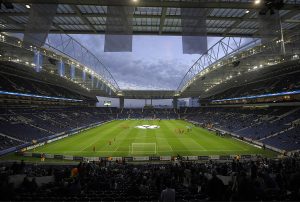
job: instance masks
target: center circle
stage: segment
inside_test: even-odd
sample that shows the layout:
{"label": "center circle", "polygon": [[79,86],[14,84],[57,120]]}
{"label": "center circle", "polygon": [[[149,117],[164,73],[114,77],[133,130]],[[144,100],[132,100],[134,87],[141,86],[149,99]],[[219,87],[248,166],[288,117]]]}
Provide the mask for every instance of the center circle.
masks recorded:
{"label": "center circle", "polygon": [[137,125],[139,126],[135,126],[135,128],[142,129],[157,129],[161,127],[157,125]]}

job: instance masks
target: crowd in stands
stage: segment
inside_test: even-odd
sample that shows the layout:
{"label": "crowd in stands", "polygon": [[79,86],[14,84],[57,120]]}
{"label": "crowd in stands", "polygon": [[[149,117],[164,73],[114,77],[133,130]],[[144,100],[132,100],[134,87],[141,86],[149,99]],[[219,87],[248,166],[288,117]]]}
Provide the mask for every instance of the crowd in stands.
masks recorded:
{"label": "crowd in stands", "polygon": [[196,201],[200,200],[205,201],[300,201],[300,160],[297,156],[279,160],[274,160],[257,157],[257,159],[249,161],[240,161],[236,159],[232,161],[222,162],[209,161],[201,162],[185,162],[177,161],[167,164],[133,164],[122,162],[111,162],[103,161],[99,162],[81,163],[77,165],[42,165],[18,163],[1,165],[0,184],[0,194],[2,200],[31,201],[42,201],[46,200],[57,201],[77,201],[79,200],[108,201]]}
{"label": "crowd in stands", "polygon": [[[101,108],[76,107],[62,108],[33,108],[4,108],[0,109],[0,133],[4,134],[11,137],[21,140],[21,142],[15,142],[19,144],[23,142],[32,142],[32,140],[36,140],[52,135],[68,131],[95,123],[103,122],[115,118],[115,115],[111,115],[111,113]],[[8,145],[1,142],[1,147],[7,148]]]}
{"label": "crowd in stands", "polygon": [[173,109],[129,109],[82,107],[70,107],[42,108],[37,107],[33,108],[5,108],[0,109],[0,133],[15,138],[19,141],[7,138],[0,143],[1,150],[14,146],[22,144],[22,142],[30,142],[52,135],[57,134],[88,125],[115,119],[136,119],[141,118],[152,119],[174,119],[181,118],[196,122],[205,127],[209,126],[253,140],[262,142],[267,145],[287,151],[300,149],[300,124],[296,124],[300,119],[300,108],[294,107],[246,108],[222,108],[218,107],[196,108],[183,108],[178,111]]}
{"label": "crowd in stands", "polygon": [[232,98],[248,96],[253,95],[260,95],[273,93],[286,92],[291,91],[300,90],[300,83],[299,79],[300,75],[300,72],[296,72],[296,73],[277,76],[278,77],[274,77],[260,81],[246,84],[241,86],[234,87],[219,94],[210,97],[211,100],[218,99]]}
{"label": "crowd in stands", "polygon": [[20,142],[5,136],[0,135],[0,151],[8,148],[13,147],[16,145],[20,144]]}
{"label": "crowd in stands", "polygon": [[176,110],[169,108],[159,109],[161,108],[145,108],[133,109],[129,109],[123,108],[125,109],[121,109],[119,113],[117,118],[120,119],[176,119],[178,118],[178,114]]}
{"label": "crowd in stands", "polygon": [[103,122],[115,119],[133,119],[137,118],[154,119],[173,119],[178,118],[178,115],[174,109],[146,109],[148,110],[140,109],[119,109],[111,107],[104,108],[86,107],[56,107],[52,108],[30,107],[26,108],[23,107],[19,108],[0,108],[0,133],[21,141],[15,141],[12,139],[7,138],[3,141],[0,142],[0,146],[1,150],[6,149],[10,147],[19,145],[25,142],[32,142],[32,140],[38,140],[52,135],[70,131],[77,128],[87,126],[96,123]]}
{"label": "crowd in stands", "polygon": [[299,125],[293,124],[296,121],[300,119],[300,108],[294,107],[280,107],[258,108],[233,108],[226,107],[222,108],[201,108],[191,109],[182,114],[182,118],[197,122],[206,127],[208,125],[221,130],[239,135],[239,136],[259,141],[267,145],[287,151],[300,149],[300,142]]}
{"label": "crowd in stands", "polygon": [[0,80],[1,78],[0,89],[1,91],[5,91],[12,92],[30,94],[48,96],[56,97],[60,97],[74,99],[86,99],[85,97],[79,94],[69,90],[60,86],[56,86],[48,83],[32,79],[23,78],[20,76],[12,75],[1,72],[0,73]]}
{"label": "crowd in stands", "polygon": [[271,145],[275,147],[276,148],[282,148],[286,150],[298,150],[300,147],[299,148],[300,140],[300,127],[295,127],[295,128],[285,131],[271,138],[267,138],[260,141],[267,145]]}

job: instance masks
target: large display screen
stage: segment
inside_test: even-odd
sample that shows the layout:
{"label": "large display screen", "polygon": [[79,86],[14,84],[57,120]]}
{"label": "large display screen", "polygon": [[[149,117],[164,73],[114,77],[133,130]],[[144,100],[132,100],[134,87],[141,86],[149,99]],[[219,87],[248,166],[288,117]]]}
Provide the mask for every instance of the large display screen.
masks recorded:
{"label": "large display screen", "polygon": [[104,101],[104,106],[111,106],[111,101]]}

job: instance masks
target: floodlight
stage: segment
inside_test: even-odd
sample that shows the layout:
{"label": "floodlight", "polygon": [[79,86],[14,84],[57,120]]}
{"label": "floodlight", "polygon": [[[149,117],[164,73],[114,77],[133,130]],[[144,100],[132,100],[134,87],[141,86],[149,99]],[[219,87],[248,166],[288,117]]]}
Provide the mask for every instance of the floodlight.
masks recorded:
{"label": "floodlight", "polygon": [[254,3],[255,4],[257,5],[261,3],[261,0],[255,0]]}

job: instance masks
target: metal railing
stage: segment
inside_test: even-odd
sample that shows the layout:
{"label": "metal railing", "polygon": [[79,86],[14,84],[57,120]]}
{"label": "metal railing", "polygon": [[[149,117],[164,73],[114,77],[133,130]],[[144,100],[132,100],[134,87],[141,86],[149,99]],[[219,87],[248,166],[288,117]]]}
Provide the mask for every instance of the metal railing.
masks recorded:
{"label": "metal railing", "polygon": [[104,83],[115,92],[119,91],[120,89],[116,81],[106,66],[92,53],[86,48],[73,38],[71,36],[64,34],[57,34],[49,35],[46,41],[42,47],[36,47],[29,43],[22,41],[15,37],[9,36],[3,33],[1,33],[0,41],[5,43],[25,49],[31,51],[40,51],[43,55],[57,59],[63,57],[64,57],[70,60],[70,63],[74,64],[77,67],[81,67],[82,71],[86,71],[93,75]]}
{"label": "metal railing", "polygon": [[195,79],[198,74],[210,66],[236,53],[245,49],[253,47],[256,45],[260,44],[260,40],[256,38],[248,38],[244,39],[239,37],[224,37],[207,50],[190,68],[185,75],[181,81],[177,89],[177,91],[181,92],[191,84]]}
{"label": "metal railing", "polygon": [[85,47],[76,40],[69,35],[65,34],[53,34],[49,35],[44,46],[55,51],[58,51],[74,59],[85,66],[92,70],[96,73],[100,75],[117,90],[121,90],[120,89],[116,81],[106,66],[100,61],[98,57],[97,57]]}
{"label": "metal railing", "polygon": [[[220,68],[224,66],[256,54],[266,53],[267,57],[272,57],[274,60],[273,64],[277,64],[291,60],[299,59],[300,50],[299,46],[300,42],[300,31],[295,31],[285,35],[284,39],[279,39],[267,42],[262,44],[260,39],[252,38],[242,42],[243,39],[234,37],[229,37],[223,38],[215,44],[203,55],[195,62],[185,75],[177,89],[178,93],[182,92],[197,79],[198,76],[202,76],[210,71],[211,69]],[[266,61],[266,65],[272,65]]]}

